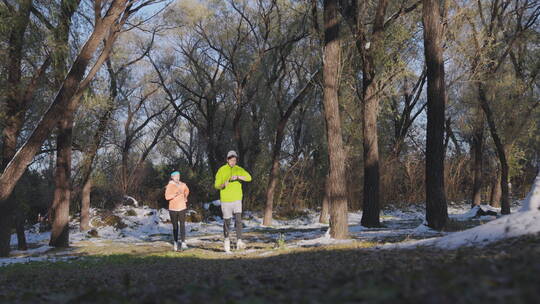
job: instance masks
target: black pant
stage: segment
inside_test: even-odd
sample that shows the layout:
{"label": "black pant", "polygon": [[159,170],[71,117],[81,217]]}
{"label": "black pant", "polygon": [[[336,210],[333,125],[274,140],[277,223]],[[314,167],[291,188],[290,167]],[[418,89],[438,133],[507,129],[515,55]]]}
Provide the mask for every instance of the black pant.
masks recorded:
{"label": "black pant", "polygon": [[[242,224],[241,213],[236,213],[234,214],[235,218],[235,224],[237,239],[241,239],[242,237]],[[231,219],[230,218],[228,219],[224,219],[224,222],[223,226],[224,230],[224,234],[225,238],[228,238],[229,236],[229,228]]]}
{"label": "black pant", "polygon": [[171,221],[173,226],[173,231],[174,241],[178,242],[178,230],[179,224],[180,222],[181,241],[185,243],[185,234],[186,236],[185,227],[186,209],[185,209],[181,211],[175,211],[169,210],[170,214]]}

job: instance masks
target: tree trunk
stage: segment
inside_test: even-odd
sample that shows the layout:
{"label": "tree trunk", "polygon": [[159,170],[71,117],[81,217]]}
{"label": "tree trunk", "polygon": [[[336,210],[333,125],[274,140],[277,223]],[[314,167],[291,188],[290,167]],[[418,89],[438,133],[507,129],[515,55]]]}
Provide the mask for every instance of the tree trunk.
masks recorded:
{"label": "tree trunk", "polygon": [[376,95],[373,81],[365,90],[363,105],[363,144],[364,166],[364,180],[363,203],[363,212],[361,221],[361,225],[367,227],[380,227],[379,212],[380,214],[379,197],[380,176],[379,167],[378,136],[377,127],[377,115],[379,103],[378,97]]}
{"label": "tree trunk", "polygon": [[329,176],[327,175],[325,179],[324,192],[324,197],[323,195],[321,214],[320,213],[319,223],[329,224],[329,194],[328,196],[329,191]]}
{"label": "tree trunk", "polygon": [[74,109],[69,107],[59,124],[59,133],[57,139],[57,159],[55,177],[55,188],[54,197],[51,212],[54,216],[52,223],[50,246],[59,247],[69,247],[69,212],[71,192],[71,165],[72,143],[72,131],[74,115]]}
{"label": "tree trunk", "polygon": [[272,166],[270,171],[268,185],[266,195],[266,202],[263,223],[263,225],[268,226],[272,226],[273,208],[273,204],[275,191],[277,184],[279,173],[280,168],[279,159],[280,154],[283,140],[286,121],[282,118],[279,123],[276,131],[276,135],[272,155]]}
{"label": "tree trunk", "polygon": [[10,250],[10,245],[12,229],[14,224],[14,210],[13,206],[14,204],[10,201],[5,203],[2,213],[0,211],[0,257],[5,257],[9,256]]}
{"label": "tree trunk", "polygon": [[484,130],[484,117],[481,108],[476,109],[474,126],[473,135],[473,143],[471,148],[473,156],[473,176],[472,207],[480,205],[482,200],[481,189],[482,191],[483,177],[482,169],[483,167],[483,152]]}
{"label": "tree trunk", "polygon": [[[384,25],[386,10],[388,4],[388,0],[379,0],[374,21],[372,37],[370,42],[371,46],[366,48],[367,40],[363,26],[359,27],[359,31],[357,41],[357,48],[362,57],[363,83],[363,109],[362,113],[363,129],[364,182],[363,201],[363,212],[361,224],[366,227],[380,227],[380,221],[379,215],[380,211],[379,199],[380,195],[380,180],[378,142],[378,132],[377,125],[379,106],[379,96],[377,92],[376,72],[377,58],[383,50],[382,48],[384,37]],[[359,8],[358,10],[359,16],[365,14]],[[358,17],[358,22],[365,22],[359,17]]]}
{"label": "tree trunk", "polygon": [[[6,117],[3,122],[2,139],[2,151],[0,167],[3,171],[16,153],[17,144],[17,140],[23,125],[26,109],[23,98],[24,85],[21,82],[24,39],[24,35],[27,29],[29,23],[30,9],[32,5],[32,0],[24,0],[19,2],[19,8],[14,18],[9,37],[7,71],[7,93],[5,105]],[[10,249],[10,242],[12,229],[14,224],[20,221],[18,214],[20,210],[12,210],[20,207],[14,202],[9,202],[2,211],[0,217],[0,256],[8,256]],[[19,249],[23,248],[26,249],[26,242],[24,234],[24,228],[20,232],[20,225],[16,225]]]}
{"label": "tree trunk", "polygon": [[[114,100],[111,100],[109,105],[101,117],[100,116],[98,127],[89,148],[85,151],[81,167],[81,183],[83,186],[81,208],[81,218],[80,229],[83,231],[88,229],[88,223],[89,219],[87,218],[83,220],[83,215],[89,216],[91,183],[91,176],[93,169],[93,163],[100,145],[102,137],[105,132],[114,108]],[[88,193],[84,192],[88,190]]]}
{"label": "tree trunk", "polygon": [[323,83],[325,115],[329,158],[330,167],[329,175],[330,233],[331,237],[338,239],[343,239],[348,237],[347,199],[345,167],[346,160],[341,130],[341,122],[340,118],[338,93],[339,87],[339,79],[341,67],[341,49],[339,31],[338,4],[336,0],[324,0],[324,52]]}
{"label": "tree trunk", "polygon": [[[57,149],[57,160],[55,174],[55,189],[52,207],[50,211],[53,216],[50,245],[56,247],[69,247],[69,212],[71,193],[72,131],[74,116],[77,100],[67,107],[63,117],[58,124]],[[80,0],[74,2],[62,1],[61,6],[60,22],[54,32],[55,48],[53,63],[53,69],[56,87],[60,87],[67,73],[67,64],[66,60],[69,55],[69,35],[71,24],[71,18],[79,4]]]}
{"label": "tree trunk", "polygon": [[25,228],[24,226],[26,218],[25,214],[22,209],[20,205],[18,205],[14,208],[16,208],[15,213],[15,225],[17,237],[17,246],[18,250],[27,250],[27,246],[25,234]]}
{"label": "tree trunk", "polygon": [[499,170],[498,169],[496,177],[493,181],[491,187],[490,204],[492,207],[499,208],[501,207],[501,198],[502,194],[501,181],[501,171]]}
{"label": "tree trunk", "polygon": [[272,224],[272,217],[274,196],[280,170],[279,157],[281,152],[282,144],[285,134],[285,128],[288,121],[295,110],[301,103],[307,94],[315,84],[315,79],[321,73],[319,68],[311,77],[308,83],[302,88],[291,102],[284,114],[280,113],[281,117],[276,129],[276,133],[272,155],[272,166],[269,175],[269,179],[266,197],[266,204],[263,224],[268,226]]}
{"label": "tree trunk", "polygon": [[12,192],[14,187],[40,148],[42,144],[52,131],[62,117],[65,110],[71,103],[76,105],[76,99],[73,98],[77,92],[85,73],[89,63],[101,42],[125,8],[127,0],[115,0],[111,5],[106,16],[97,23],[92,33],[78,55],[53,102],[40,121],[26,142],[18,151],[15,156],[5,169],[0,177],[0,206],[4,206],[6,200]]}
{"label": "tree trunk", "polygon": [[[263,221],[263,225],[267,226],[271,226],[272,224],[273,208],[273,204],[275,191],[277,184],[280,167],[279,164],[279,151],[281,148],[281,143],[279,149],[276,153],[277,147],[274,147],[272,166],[270,172],[268,186],[266,193],[266,203],[264,217]],[[278,156],[274,155],[278,153]]]}
{"label": "tree trunk", "polygon": [[444,184],[444,141],[445,119],[445,78],[442,43],[443,33],[443,27],[439,4],[438,0],[423,0],[424,49],[427,72],[427,124],[426,147],[426,219],[429,227],[437,230],[441,230],[445,227],[448,216]]}
{"label": "tree trunk", "polygon": [[90,227],[89,223],[90,221],[90,209],[91,195],[92,181],[89,177],[84,184],[84,186],[82,192],[81,212],[80,225],[80,229],[81,231],[85,231],[89,229]]}
{"label": "tree trunk", "polygon": [[501,214],[510,214],[509,191],[508,185],[509,167],[506,155],[510,147],[504,145],[496,127],[493,113],[489,105],[488,98],[486,94],[486,89],[482,83],[479,83],[478,88],[482,108],[486,117],[491,136],[494,142],[496,148],[496,152],[500,163],[500,172],[501,176],[500,185],[502,194],[501,199]]}

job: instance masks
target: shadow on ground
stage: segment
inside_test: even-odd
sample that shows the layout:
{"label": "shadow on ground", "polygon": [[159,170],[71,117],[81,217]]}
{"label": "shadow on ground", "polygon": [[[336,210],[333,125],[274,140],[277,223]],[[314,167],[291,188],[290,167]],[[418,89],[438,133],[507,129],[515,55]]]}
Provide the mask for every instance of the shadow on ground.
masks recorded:
{"label": "shadow on ground", "polygon": [[485,248],[467,248],[451,251],[427,249],[403,250],[376,250],[363,247],[362,242],[319,248],[302,248],[265,251],[263,256],[256,251],[246,255],[238,254],[226,255],[205,246],[178,253],[168,251],[144,254],[117,254],[87,257],[67,262],[40,262],[7,266],[0,269],[0,302],[40,303],[45,302],[90,303],[177,303],[184,302],[207,303],[339,303],[347,302],[392,303],[536,303],[540,298],[540,235],[503,241]]}

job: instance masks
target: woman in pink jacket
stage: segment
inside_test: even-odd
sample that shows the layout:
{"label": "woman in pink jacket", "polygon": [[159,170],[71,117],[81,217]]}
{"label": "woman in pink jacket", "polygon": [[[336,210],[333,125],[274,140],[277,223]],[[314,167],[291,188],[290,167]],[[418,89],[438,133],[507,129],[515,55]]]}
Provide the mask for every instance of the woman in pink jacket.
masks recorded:
{"label": "woman in pink jacket", "polygon": [[178,228],[180,223],[181,243],[180,249],[188,249],[187,245],[185,241],[185,221],[187,209],[187,198],[189,194],[189,189],[186,184],[180,181],[180,172],[176,171],[171,174],[171,179],[166,187],[165,194],[165,198],[169,203],[169,209],[171,221],[173,226],[174,246],[174,250],[178,251]]}

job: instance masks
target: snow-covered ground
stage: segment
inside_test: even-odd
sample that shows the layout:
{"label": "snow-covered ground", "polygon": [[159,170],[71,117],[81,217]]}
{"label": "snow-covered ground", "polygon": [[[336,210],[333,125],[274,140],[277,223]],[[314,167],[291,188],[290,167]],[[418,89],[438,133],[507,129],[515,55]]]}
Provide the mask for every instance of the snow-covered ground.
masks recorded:
{"label": "snow-covered ground", "polygon": [[[381,218],[382,228],[367,228],[360,225],[362,212],[349,212],[350,240],[335,240],[329,237],[328,225],[318,223],[319,213],[307,211],[306,216],[291,220],[274,220],[272,227],[262,226],[262,216],[248,211],[244,213],[244,222],[247,242],[273,242],[280,238],[284,239],[287,247],[306,247],[360,241],[374,242],[382,244],[378,248],[415,248],[419,246],[431,246],[450,249],[462,246],[482,245],[505,238],[540,232],[540,211],[538,210],[540,194],[540,177],[538,177],[532,190],[525,200],[515,203],[512,207],[512,214],[507,216],[484,216],[474,219],[479,225],[473,228],[458,232],[444,233],[432,230],[424,224],[424,206],[411,206],[404,210],[387,209],[382,211]],[[91,228],[97,232],[97,236],[92,236],[88,233],[79,231],[76,218],[71,222],[70,241],[75,247],[90,243],[96,246],[110,246],[111,242],[120,246],[158,244],[165,246],[172,241],[169,213],[164,209],[157,210],[144,206],[140,207],[122,206],[112,213],[123,221],[127,227],[119,229],[100,224],[98,210],[92,209]],[[69,250],[52,249],[48,244],[50,232],[40,233],[37,225],[27,231],[26,238],[32,249],[24,252],[14,251],[11,258],[0,258],[0,266],[15,263],[44,260],[65,260],[73,257]],[[221,242],[222,222],[219,218],[214,222],[186,223],[188,245],[195,247],[210,243]],[[450,218],[457,221],[471,221],[478,211],[478,207],[472,210],[468,204],[450,204],[449,209]],[[479,207],[486,211],[500,211],[485,205]],[[12,235],[11,245],[16,246],[16,235]]]}
{"label": "snow-covered ground", "polygon": [[[387,244],[381,247],[391,249],[402,248],[416,248],[424,246],[428,246],[437,247],[443,249],[454,249],[465,246],[482,246],[507,238],[536,234],[540,233],[540,172],[535,180],[527,197],[516,206],[510,215],[501,216],[500,218],[495,218],[487,223],[467,230],[451,233],[442,237],[425,239],[416,241],[404,242],[396,244]],[[475,212],[473,210],[458,216],[453,217],[457,219],[463,219]],[[499,211],[490,207],[486,207],[485,210]],[[490,219],[493,217],[482,217]]]}

